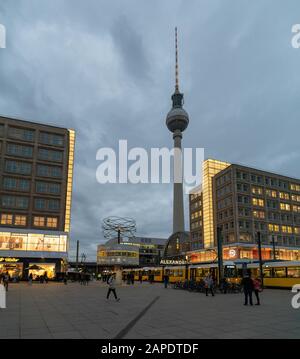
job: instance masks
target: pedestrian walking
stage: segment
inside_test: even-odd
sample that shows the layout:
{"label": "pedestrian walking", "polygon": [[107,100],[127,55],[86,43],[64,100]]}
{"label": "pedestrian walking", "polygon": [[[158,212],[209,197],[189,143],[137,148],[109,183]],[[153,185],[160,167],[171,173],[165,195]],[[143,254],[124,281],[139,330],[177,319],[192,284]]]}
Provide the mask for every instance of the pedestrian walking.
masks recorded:
{"label": "pedestrian walking", "polygon": [[68,276],[66,272],[63,279],[64,285],[67,285],[68,283]]}
{"label": "pedestrian walking", "polygon": [[110,277],[109,277],[107,282],[109,287],[108,290],[107,295],[107,299],[108,301],[111,292],[112,292],[114,296],[116,301],[120,301],[120,298],[117,297],[116,290],[115,285],[116,287],[116,276],[114,272]]}
{"label": "pedestrian walking", "polygon": [[8,291],[9,280],[9,276],[8,272],[6,272],[3,277],[3,283],[6,291]]}
{"label": "pedestrian walking", "polygon": [[255,305],[260,305],[260,299],[259,294],[262,290],[262,286],[261,281],[259,278],[255,278],[253,281],[254,291],[257,302]]}
{"label": "pedestrian walking", "polygon": [[170,277],[166,274],[165,276],[164,274],[164,287],[167,288],[168,288],[169,278]]}
{"label": "pedestrian walking", "polygon": [[139,280],[141,284],[143,281],[142,273],[140,271],[139,274]]}
{"label": "pedestrian walking", "polygon": [[212,277],[211,274],[208,274],[204,279],[205,292],[206,296],[208,296],[208,292],[210,291],[213,297],[214,295],[213,286],[214,282]]}
{"label": "pedestrian walking", "polygon": [[28,278],[28,285],[32,285],[33,280],[33,276],[31,272]]}
{"label": "pedestrian walking", "polygon": [[244,305],[248,305],[248,298],[251,306],[253,305],[252,296],[254,288],[253,280],[251,278],[249,274],[246,274],[242,280],[241,284],[243,288],[244,292],[245,300]]}

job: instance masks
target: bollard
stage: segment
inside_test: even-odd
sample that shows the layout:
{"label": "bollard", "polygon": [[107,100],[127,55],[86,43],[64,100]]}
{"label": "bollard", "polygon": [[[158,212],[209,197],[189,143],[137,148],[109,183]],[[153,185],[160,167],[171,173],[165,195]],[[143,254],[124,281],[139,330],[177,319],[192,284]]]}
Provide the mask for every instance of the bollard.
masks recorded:
{"label": "bollard", "polygon": [[0,284],[0,308],[2,309],[6,309],[6,291],[4,285]]}

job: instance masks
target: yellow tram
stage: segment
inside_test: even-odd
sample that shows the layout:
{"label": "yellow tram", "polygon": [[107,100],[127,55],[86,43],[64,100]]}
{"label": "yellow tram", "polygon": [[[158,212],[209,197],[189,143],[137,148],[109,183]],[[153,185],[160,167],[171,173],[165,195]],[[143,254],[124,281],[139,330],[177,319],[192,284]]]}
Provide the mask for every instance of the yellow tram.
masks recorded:
{"label": "yellow tram", "polygon": [[[214,263],[208,263],[188,265],[169,266],[161,267],[149,267],[130,269],[124,269],[123,274],[125,277],[128,273],[134,273],[134,277],[137,282],[139,280],[148,281],[151,277],[154,282],[162,282],[165,275],[169,276],[169,283],[181,282],[187,280],[201,281],[209,272],[217,281],[218,277],[218,265],[215,261]],[[279,288],[290,288],[296,284],[300,284],[300,261],[275,261],[271,262],[266,262],[263,264],[264,286],[266,287]],[[243,263],[228,261],[224,261],[224,275],[231,283],[240,283],[243,275]],[[251,272],[252,277],[259,277],[259,263],[247,263],[247,271]]]}

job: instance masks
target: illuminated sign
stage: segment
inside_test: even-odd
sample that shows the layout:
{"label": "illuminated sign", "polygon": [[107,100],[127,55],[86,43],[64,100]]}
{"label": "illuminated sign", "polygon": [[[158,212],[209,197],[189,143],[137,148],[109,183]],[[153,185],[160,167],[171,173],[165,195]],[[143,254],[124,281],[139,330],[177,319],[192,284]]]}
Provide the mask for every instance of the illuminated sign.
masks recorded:
{"label": "illuminated sign", "polygon": [[0,258],[0,262],[10,263],[14,263],[19,261],[19,259],[17,258],[2,258],[4,257]]}
{"label": "illuminated sign", "polygon": [[229,252],[229,257],[234,258],[232,257],[236,257],[236,253],[237,254],[235,249],[230,249]]}
{"label": "illuminated sign", "polygon": [[187,264],[187,261],[183,260],[172,260],[162,259],[160,262],[160,264],[173,265],[183,265]]}

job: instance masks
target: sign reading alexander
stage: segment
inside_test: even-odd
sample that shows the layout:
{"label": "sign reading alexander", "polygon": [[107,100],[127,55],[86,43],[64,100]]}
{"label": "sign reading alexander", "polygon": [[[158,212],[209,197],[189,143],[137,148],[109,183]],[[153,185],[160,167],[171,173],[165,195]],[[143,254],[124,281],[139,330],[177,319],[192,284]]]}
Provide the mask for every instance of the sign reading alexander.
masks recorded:
{"label": "sign reading alexander", "polygon": [[184,265],[188,263],[186,260],[174,260],[162,259],[160,262],[160,264],[171,265]]}

